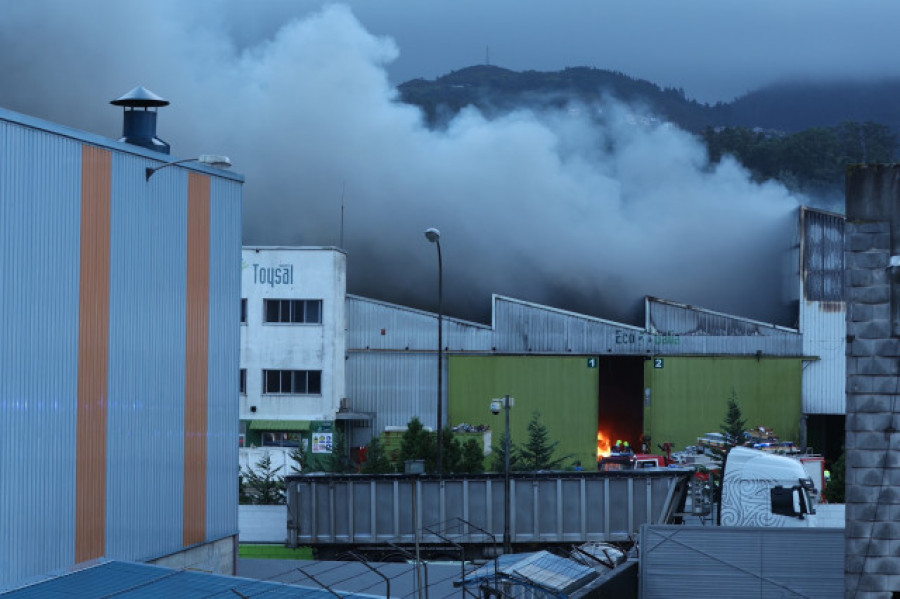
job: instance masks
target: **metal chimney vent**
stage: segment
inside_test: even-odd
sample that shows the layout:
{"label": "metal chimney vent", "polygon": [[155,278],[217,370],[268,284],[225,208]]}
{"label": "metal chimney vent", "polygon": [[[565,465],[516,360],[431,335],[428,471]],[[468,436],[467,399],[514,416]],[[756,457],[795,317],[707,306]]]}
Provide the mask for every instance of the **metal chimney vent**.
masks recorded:
{"label": "metal chimney vent", "polygon": [[138,86],[126,94],[110,102],[110,104],[124,107],[123,136],[119,141],[125,142],[143,147],[166,154],[170,154],[170,145],[156,137],[156,127],[157,113],[156,108],[168,105],[168,101],[141,86]]}

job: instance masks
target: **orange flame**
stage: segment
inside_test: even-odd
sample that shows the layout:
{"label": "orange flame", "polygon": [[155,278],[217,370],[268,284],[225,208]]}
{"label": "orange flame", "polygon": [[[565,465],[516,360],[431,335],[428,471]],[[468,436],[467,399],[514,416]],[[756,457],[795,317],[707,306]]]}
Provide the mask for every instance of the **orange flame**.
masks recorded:
{"label": "orange flame", "polygon": [[609,456],[611,453],[611,444],[602,431],[598,430],[597,437],[597,454],[598,460],[603,457]]}

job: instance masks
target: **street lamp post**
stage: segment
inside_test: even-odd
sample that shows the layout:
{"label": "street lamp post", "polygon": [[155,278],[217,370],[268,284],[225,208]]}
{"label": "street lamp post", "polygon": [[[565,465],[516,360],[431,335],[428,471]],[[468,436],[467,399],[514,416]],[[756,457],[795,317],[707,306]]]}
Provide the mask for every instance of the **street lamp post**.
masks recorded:
{"label": "street lamp post", "polygon": [[505,414],[504,467],[504,532],[503,536],[504,554],[511,554],[510,515],[510,427],[509,423],[510,407],[515,400],[508,395],[503,398],[491,400],[491,410],[493,414],[497,415],[502,408]]}
{"label": "street lamp post", "polygon": [[435,243],[437,249],[438,261],[438,351],[437,374],[437,443],[436,466],[438,474],[442,474],[443,433],[442,428],[442,373],[443,369],[442,312],[442,282],[443,278],[442,273],[442,261],[440,241],[440,231],[433,227],[427,229],[424,233],[429,242]]}

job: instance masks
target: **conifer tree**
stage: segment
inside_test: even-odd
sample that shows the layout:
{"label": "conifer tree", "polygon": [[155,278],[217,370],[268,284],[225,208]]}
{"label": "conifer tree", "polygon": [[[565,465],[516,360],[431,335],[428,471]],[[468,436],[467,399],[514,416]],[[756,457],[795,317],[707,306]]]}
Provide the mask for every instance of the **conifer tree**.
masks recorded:
{"label": "conifer tree", "polygon": [[250,499],[250,503],[267,505],[276,504],[283,504],[285,500],[285,489],[284,478],[278,475],[283,466],[273,468],[270,454],[266,450],[256,464],[256,468],[245,468],[242,474],[244,489],[244,496]]}
{"label": "conifer tree", "polygon": [[529,435],[526,444],[518,449],[520,459],[518,465],[521,470],[531,471],[560,469],[563,463],[572,456],[554,457],[559,441],[551,442],[549,432],[545,425],[541,422],[540,412],[534,411],[528,426]]}

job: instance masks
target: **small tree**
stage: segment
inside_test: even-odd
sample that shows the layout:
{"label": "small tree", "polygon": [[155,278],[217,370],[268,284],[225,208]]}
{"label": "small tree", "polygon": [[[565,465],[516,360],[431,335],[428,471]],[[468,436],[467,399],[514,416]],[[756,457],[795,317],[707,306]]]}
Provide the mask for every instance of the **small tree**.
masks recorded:
{"label": "small tree", "polygon": [[720,428],[724,438],[724,443],[723,448],[713,450],[714,458],[721,470],[724,469],[725,462],[727,455],[733,447],[740,445],[743,443],[746,426],[746,420],[743,418],[742,411],[738,403],[736,392],[732,390],[731,395],[728,401],[725,418]]}
{"label": "small tree", "polygon": [[344,433],[340,428],[336,428],[332,434],[332,447],[330,456],[326,459],[327,465],[327,471],[334,473],[343,473],[352,472],[354,468],[348,455],[346,440]]}
{"label": "small tree", "polygon": [[298,437],[298,447],[294,449],[290,452],[289,456],[293,462],[291,465],[291,472],[295,474],[306,473],[312,470],[312,454],[310,449],[306,444],[306,440]]}
{"label": "small tree", "polygon": [[283,504],[285,500],[285,489],[284,478],[278,475],[283,466],[273,468],[270,454],[266,451],[257,462],[255,468],[245,468],[242,474],[244,489],[244,496],[250,499],[250,503],[267,505],[276,504]]}
{"label": "small tree", "polygon": [[483,444],[476,439],[470,437],[462,446],[462,456],[459,467],[459,472],[468,473],[479,473],[484,471],[484,457]]}
{"label": "small tree", "polygon": [[450,425],[444,427],[442,437],[442,468],[445,473],[459,472],[461,467],[462,455],[462,447],[459,440],[456,437]]}
{"label": "small tree", "polygon": [[728,455],[731,449],[743,443],[746,423],[737,400],[736,392],[732,389],[731,395],[728,402],[725,418],[720,428],[724,438],[724,446],[713,450],[713,460],[716,464],[719,471],[718,475],[710,477],[713,487],[713,497],[715,502],[721,503],[722,481]]}
{"label": "small tree", "polygon": [[839,458],[833,464],[830,471],[830,479],[827,483],[825,489],[825,494],[826,500],[830,503],[845,503],[845,479],[846,469],[845,460],[846,452],[842,452]]}
{"label": "small tree", "polygon": [[385,450],[378,437],[373,437],[369,444],[367,445],[366,460],[362,465],[361,472],[368,474],[384,474],[393,472],[394,468]]}
{"label": "small tree", "polygon": [[433,472],[436,466],[435,461],[435,454],[436,444],[435,439],[436,435],[425,430],[423,424],[417,417],[413,417],[409,422],[407,426],[407,430],[403,433],[401,440],[400,458],[402,467],[406,460],[425,460],[425,470],[429,472]]}
{"label": "small tree", "polygon": [[554,457],[559,441],[550,442],[549,432],[540,419],[540,412],[534,411],[528,426],[529,437],[525,445],[519,448],[520,461],[518,466],[523,470],[533,471],[544,470],[553,470],[560,469],[563,463],[571,459],[570,455],[558,457]]}
{"label": "small tree", "polygon": [[[505,431],[503,435],[499,440],[499,444],[492,447],[491,470],[495,472],[505,472],[505,459],[506,435]],[[511,471],[520,470],[519,463],[520,462],[518,448],[511,440],[510,443],[510,451],[509,466]]]}

